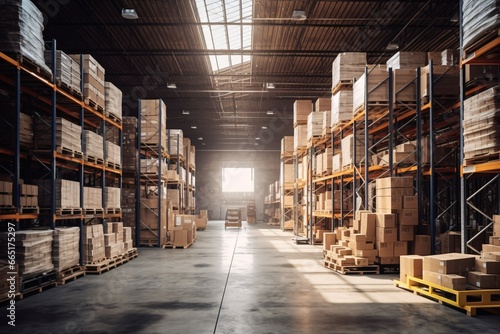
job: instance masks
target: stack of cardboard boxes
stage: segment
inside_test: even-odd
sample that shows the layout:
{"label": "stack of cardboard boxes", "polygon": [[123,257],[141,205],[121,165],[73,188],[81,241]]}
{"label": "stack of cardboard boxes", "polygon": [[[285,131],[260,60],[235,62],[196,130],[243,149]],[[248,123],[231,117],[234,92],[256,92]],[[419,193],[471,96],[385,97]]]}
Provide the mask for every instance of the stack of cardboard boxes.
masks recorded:
{"label": "stack of cardboard boxes", "polygon": [[167,141],[167,132],[166,127],[167,123],[167,109],[165,103],[161,100],[153,99],[151,100],[141,100],[141,143],[144,146],[148,146],[156,149],[156,153],[159,146],[163,152],[168,152]]}
{"label": "stack of cardboard boxes", "polygon": [[[78,62],[64,52],[60,50],[56,50],[55,54],[56,76],[59,85],[63,87],[67,87],[76,92],[81,93],[81,77],[79,61]],[[52,68],[52,50],[46,50],[44,54],[44,58],[46,63],[48,67]]]}
{"label": "stack of cardboard boxes", "polygon": [[206,210],[200,210],[199,212],[199,216],[194,218],[197,231],[198,230],[205,230],[206,227],[208,222],[208,211]]}
{"label": "stack of cardboard boxes", "polygon": [[[83,133],[82,151],[86,159],[93,162],[102,164],[104,160],[104,148],[103,137],[92,131],[88,130],[84,130]],[[116,161],[116,156],[112,158]]]}
{"label": "stack of cardboard boxes", "polygon": [[106,115],[110,117],[110,115],[119,120],[123,119],[122,118],[122,94],[121,90],[116,87],[115,85],[110,82],[104,82],[105,94],[105,105]]}
{"label": "stack of cardboard boxes", "polygon": [[[81,209],[80,200],[80,184],[81,183],[64,179],[55,179],[55,185],[56,201],[55,205],[56,209]],[[50,208],[52,204],[51,187],[51,180],[36,180],[35,182],[39,187],[38,191],[39,206],[43,208]]]}
{"label": "stack of cardboard boxes", "polygon": [[[84,54],[83,57],[84,83],[84,87],[83,96],[86,103],[90,105],[93,103],[105,110],[105,71],[103,67],[97,62],[95,58],[88,54]],[[70,55],[74,61],[80,64],[81,58],[80,54],[76,54],[74,55]]]}
{"label": "stack of cardboard boxes", "polygon": [[184,156],[184,146],[183,148],[184,142],[183,131],[179,129],[169,129],[167,130],[168,134],[168,150],[169,154],[173,157],[183,158]]}
{"label": "stack of cardboard boxes", "polygon": [[105,146],[106,144],[106,148],[105,152],[104,157],[105,162],[108,167],[113,168],[120,169],[121,167],[121,147],[109,141],[106,141]]}
{"label": "stack of cardboard boxes", "polygon": [[98,214],[103,213],[102,193],[103,189],[96,187],[83,187],[84,199],[84,210],[86,210],[90,213]]}
{"label": "stack of cardboard boxes", "polygon": [[125,250],[123,238],[124,234],[123,229],[123,222],[110,222],[106,224],[104,231],[104,238],[105,258],[111,259],[119,256],[124,254]]}
{"label": "stack of cardboard boxes", "polygon": [[105,207],[107,213],[117,213],[116,210],[121,208],[121,188],[113,187],[105,187],[104,190],[104,209]]}
{"label": "stack of cardboard boxes", "polygon": [[79,249],[80,235],[80,231],[79,227],[58,227],[53,231],[52,260],[54,265],[54,269],[59,272],[79,264],[80,254]]}
{"label": "stack of cardboard boxes", "polygon": [[106,258],[105,249],[105,245],[103,225],[101,224],[94,225],[87,225],[83,227],[83,247],[84,251],[83,258],[84,263],[97,263],[102,261]]}
{"label": "stack of cardboard boxes", "polygon": [[8,181],[0,181],[0,205],[3,207],[12,207],[13,205],[13,186],[12,182]]}
{"label": "stack of cardboard boxes", "polygon": [[308,117],[312,113],[313,109],[313,105],[311,100],[295,100],[293,108],[293,116],[294,124],[293,122],[294,130],[294,151],[302,150],[307,147],[307,137],[308,133],[307,129]]}
{"label": "stack of cardboard boxes", "polygon": [[39,203],[38,202],[38,186],[35,185],[25,184],[24,183],[20,185],[20,207],[23,208],[37,208]]}
{"label": "stack of cardboard boxes", "polygon": [[196,220],[200,218],[199,216],[175,214],[173,224],[169,227],[170,245],[174,247],[182,247],[186,248],[192,245],[196,238],[196,231],[197,229]]}
{"label": "stack of cardboard boxes", "polygon": [[249,201],[247,204],[247,223],[251,224],[255,224],[256,222],[256,210],[255,201]]}
{"label": "stack of cardboard boxes", "polygon": [[123,236],[124,248],[124,252],[127,252],[133,249],[132,230],[132,228],[131,227],[123,226]]}
{"label": "stack of cardboard boxes", "polygon": [[[81,141],[82,129],[80,126],[60,117],[56,117],[56,146],[63,149],[81,153],[82,149]],[[37,150],[44,150],[51,149],[52,145],[51,136],[51,120],[47,118],[42,119],[36,118],[34,125],[34,148]],[[101,139],[101,148],[102,146],[102,137]]]}

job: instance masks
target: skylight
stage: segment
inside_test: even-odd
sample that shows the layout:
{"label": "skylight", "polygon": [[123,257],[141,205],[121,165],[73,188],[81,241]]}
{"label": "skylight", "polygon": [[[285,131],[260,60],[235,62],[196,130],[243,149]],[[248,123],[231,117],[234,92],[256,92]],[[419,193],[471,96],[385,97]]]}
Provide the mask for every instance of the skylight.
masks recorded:
{"label": "skylight", "polygon": [[[200,19],[207,49],[210,50],[226,50],[230,51],[247,50],[251,50],[252,32],[252,27],[249,25],[240,25],[240,23],[247,23],[251,22],[252,14],[252,0],[196,0],[196,4]],[[250,61],[250,56],[236,53],[231,54],[230,53],[223,55],[209,55],[213,73],[216,73],[221,71],[244,63]]]}

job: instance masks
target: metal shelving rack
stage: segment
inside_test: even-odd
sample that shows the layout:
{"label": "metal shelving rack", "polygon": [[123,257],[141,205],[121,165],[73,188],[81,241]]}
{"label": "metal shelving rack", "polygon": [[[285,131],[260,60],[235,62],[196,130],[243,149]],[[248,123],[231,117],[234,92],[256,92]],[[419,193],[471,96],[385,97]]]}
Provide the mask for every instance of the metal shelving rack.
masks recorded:
{"label": "metal shelving rack", "polygon": [[[282,230],[286,230],[285,229],[284,223],[288,221],[294,220],[294,210],[293,201],[292,205],[285,205],[285,196],[294,196],[294,183],[287,182],[283,179],[281,179],[280,182],[281,191],[280,192],[281,196],[280,201],[281,219],[280,224]],[[281,156],[280,165],[281,171],[280,175],[285,175],[286,169],[285,165],[290,165],[294,166],[294,160],[293,155],[286,152],[282,152]]]}
{"label": "metal shelving rack", "polygon": [[[460,8],[460,56],[461,60],[460,77],[460,155],[459,159],[460,165],[460,204],[461,240],[462,252],[466,253],[471,250],[476,252],[480,251],[471,246],[471,242],[480,237],[492,226],[492,215],[500,213],[500,161],[496,160],[465,164],[464,155],[464,103],[465,99],[489,87],[500,84],[496,82],[484,82],[468,90],[465,80],[465,65],[475,66],[480,65],[500,65],[500,59],[497,54],[500,49],[500,37],[496,36],[491,39],[477,43],[473,49],[468,50],[466,56],[463,43],[463,25],[462,8],[463,2],[459,0]],[[479,231],[473,236],[468,229],[474,227]]]}
{"label": "metal shelving rack", "polygon": [[[64,90],[58,86],[55,60],[57,44],[55,40],[50,43],[52,54],[52,76],[48,75],[30,63],[26,64],[0,52],[0,61],[3,69],[0,80],[8,86],[15,94],[15,118],[13,127],[14,145],[13,150],[2,150],[2,153],[12,157],[13,172],[11,174],[13,181],[13,202],[16,212],[11,214],[4,214],[0,215],[1,220],[15,221],[17,230],[24,228],[19,222],[26,222],[26,226],[37,224],[43,225],[48,224],[52,230],[58,225],[65,224],[73,225],[77,223],[80,228],[80,263],[83,264],[83,227],[86,221],[97,219],[105,225],[106,219],[121,218],[121,213],[93,215],[93,216],[84,215],[82,210],[81,214],[66,215],[58,214],[56,210],[56,178],[60,170],[73,172],[80,185],[80,207],[84,208],[83,188],[86,174],[93,174],[95,178],[99,178],[100,188],[104,190],[107,179],[116,178],[121,189],[121,170],[88,162],[81,156],[70,156],[56,151],[56,118],[58,113],[62,116],[78,122],[82,129],[86,126],[96,129],[100,129],[104,133],[107,123],[121,131],[121,124],[87,105],[83,100],[82,95],[76,96]],[[33,151],[21,152],[20,141],[20,127],[21,97],[22,93],[28,103],[35,105],[38,110],[43,110],[50,117],[51,147],[48,152],[41,153]],[[50,182],[51,204],[48,212],[39,214],[24,214],[19,212],[20,204],[20,198],[19,189],[22,164],[25,164],[25,173],[29,181],[32,176],[32,170],[41,170]],[[81,88],[83,92],[83,64],[80,58],[81,76]],[[103,145],[107,139],[103,135]]]}

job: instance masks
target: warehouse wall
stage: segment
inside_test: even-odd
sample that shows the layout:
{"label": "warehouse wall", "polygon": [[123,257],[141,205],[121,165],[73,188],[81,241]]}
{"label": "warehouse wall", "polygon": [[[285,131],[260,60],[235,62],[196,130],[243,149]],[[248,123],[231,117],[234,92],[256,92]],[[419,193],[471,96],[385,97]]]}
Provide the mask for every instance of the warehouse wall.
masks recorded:
{"label": "warehouse wall", "polygon": [[205,209],[209,210],[209,219],[214,220],[221,220],[225,218],[225,212],[228,207],[246,207],[246,198],[236,195],[232,198],[226,198],[222,192],[222,174],[221,172],[223,167],[253,167],[255,171],[254,195],[252,197],[255,201],[257,209],[257,221],[262,219],[264,197],[268,194],[269,184],[279,180],[279,173],[280,151],[208,151],[196,150],[196,207],[199,209]]}

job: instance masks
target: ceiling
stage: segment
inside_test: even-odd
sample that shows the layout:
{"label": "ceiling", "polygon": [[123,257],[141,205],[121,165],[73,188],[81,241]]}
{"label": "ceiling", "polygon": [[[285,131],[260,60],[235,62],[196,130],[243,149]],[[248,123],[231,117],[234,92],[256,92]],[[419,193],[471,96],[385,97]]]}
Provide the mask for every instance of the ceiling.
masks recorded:
{"label": "ceiling", "polygon": [[[369,64],[383,63],[397,51],[385,51],[388,43],[397,42],[401,51],[439,51],[450,48],[457,48],[459,44],[458,14],[458,0],[409,0],[403,1],[383,0],[347,1],[317,0],[304,1],[290,0],[253,0],[253,13],[251,18],[239,21],[225,20],[225,12],[220,13],[226,26],[252,27],[251,47],[243,50],[207,49],[202,30],[208,22],[201,22],[196,7],[197,0],[84,0],[60,2],[57,6],[44,7],[42,1],[35,2],[45,15],[45,39],[56,39],[58,48],[68,53],[91,53],[106,70],[106,81],[111,81],[124,92],[123,115],[137,115],[137,98],[162,98],[167,106],[167,128],[181,128],[198,150],[278,150],[281,137],[293,134],[293,102],[298,99],[312,99],[331,96],[331,69],[333,60],[339,52],[367,51]],[[209,57],[215,55],[251,56],[249,62],[212,73]],[[121,17],[121,8],[134,8],[139,16],[138,20],[128,20]],[[203,0],[206,6],[234,5],[235,0]],[[291,19],[294,10],[303,10],[307,19],[295,20]],[[167,83],[176,83],[177,89],[167,89]],[[275,89],[266,89],[266,83],[275,83]]]}

